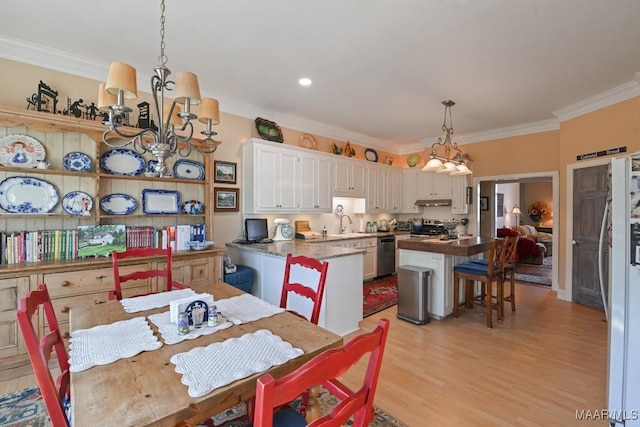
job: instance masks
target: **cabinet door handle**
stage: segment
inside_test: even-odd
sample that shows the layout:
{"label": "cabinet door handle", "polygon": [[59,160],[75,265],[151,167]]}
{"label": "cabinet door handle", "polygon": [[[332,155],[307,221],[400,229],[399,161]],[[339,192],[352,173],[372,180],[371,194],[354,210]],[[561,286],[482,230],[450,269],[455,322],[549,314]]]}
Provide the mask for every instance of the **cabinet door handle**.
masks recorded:
{"label": "cabinet door handle", "polygon": [[62,308],[61,311],[63,313],[68,313],[70,310],[70,308],[66,306]]}
{"label": "cabinet door handle", "polygon": [[72,283],[66,280],[65,280],[61,282],[61,286],[64,287],[70,286],[71,284]]}
{"label": "cabinet door handle", "polygon": [[62,337],[64,338],[62,339],[66,339],[70,338],[70,336],[69,332],[65,332]]}

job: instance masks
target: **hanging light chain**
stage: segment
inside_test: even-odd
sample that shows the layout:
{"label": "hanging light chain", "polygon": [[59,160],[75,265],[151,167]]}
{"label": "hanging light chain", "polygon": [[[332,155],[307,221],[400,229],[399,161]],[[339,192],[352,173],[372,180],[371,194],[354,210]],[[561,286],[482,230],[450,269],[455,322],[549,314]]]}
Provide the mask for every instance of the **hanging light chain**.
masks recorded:
{"label": "hanging light chain", "polygon": [[162,0],[161,5],[161,16],[160,21],[161,25],[160,30],[161,41],[160,44],[160,55],[158,58],[159,63],[164,67],[168,61],[168,57],[165,54],[165,43],[164,39],[165,33],[165,4],[164,0]]}

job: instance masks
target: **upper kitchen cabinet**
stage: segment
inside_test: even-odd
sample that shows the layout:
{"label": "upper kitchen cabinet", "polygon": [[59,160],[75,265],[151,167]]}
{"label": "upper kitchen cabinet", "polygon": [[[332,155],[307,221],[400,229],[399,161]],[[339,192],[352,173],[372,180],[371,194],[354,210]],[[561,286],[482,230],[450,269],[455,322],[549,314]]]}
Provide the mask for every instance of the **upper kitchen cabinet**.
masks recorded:
{"label": "upper kitchen cabinet", "polygon": [[244,210],[248,213],[277,212],[296,212],[299,207],[299,153],[293,150],[283,149],[280,145],[262,143],[255,140],[247,140],[243,146],[243,192]]}
{"label": "upper kitchen cabinet", "polygon": [[403,174],[403,170],[399,168],[388,168],[388,174],[386,182],[387,206],[387,213],[399,213],[403,212],[403,203],[404,199],[403,188],[403,183],[404,179]]}
{"label": "upper kitchen cabinet", "polygon": [[417,177],[417,199],[450,199],[452,196],[452,191],[451,176],[448,174],[441,174],[434,172],[423,172],[419,169]]}
{"label": "upper kitchen cabinet", "polygon": [[467,175],[458,175],[454,176],[451,176],[452,192],[452,214],[468,214],[468,205],[466,201],[466,191],[468,186],[468,182]]}
{"label": "upper kitchen cabinet", "polygon": [[403,169],[403,177],[402,192],[403,196],[402,213],[420,213],[422,209],[421,207],[415,205],[415,202],[418,198],[417,194],[418,174],[420,173],[420,169],[413,168]]}
{"label": "upper kitchen cabinet", "polygon": [[348,160],[341,160],[335,159],[333,167],[332,179],[333,191],[333,195],[340,197],[366,197],[366,167],[358,161]]}
{"label": "upper kitchen cabinet", "polygon": [[331,162],[330,158],[314,153],[300,153],[300,211],[319,213],[330,213],[332,209],[331,186]]}
{"label": "upper kitchen cabinet", "polygon": [[367,167],[366,202],[366,213],[380,213],[386,211],[386,187],[387,171],[381,166],[371,165]]}

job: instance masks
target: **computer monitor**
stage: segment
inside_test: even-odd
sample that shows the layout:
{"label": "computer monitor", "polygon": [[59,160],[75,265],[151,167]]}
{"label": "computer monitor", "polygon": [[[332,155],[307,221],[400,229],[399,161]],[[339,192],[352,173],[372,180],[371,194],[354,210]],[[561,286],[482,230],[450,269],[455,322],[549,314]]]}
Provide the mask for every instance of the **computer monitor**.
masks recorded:
{"label": "computer monitor", "polygon": [[268,233],[267,218],[259,218],[251,219],[247,218],[245,221],[245,237],[247,241],[254,242],[259,241],[263,239],[268,239]]}

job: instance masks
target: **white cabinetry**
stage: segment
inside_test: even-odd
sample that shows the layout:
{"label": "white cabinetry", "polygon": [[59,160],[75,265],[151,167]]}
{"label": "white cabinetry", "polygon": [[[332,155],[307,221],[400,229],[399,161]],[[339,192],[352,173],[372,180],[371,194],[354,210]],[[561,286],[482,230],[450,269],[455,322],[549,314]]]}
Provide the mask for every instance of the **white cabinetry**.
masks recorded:
{"label": "white cabinetry", "polygon": [[387,172],[383,167],[377,166],[369,166],[367,169],[366,202],[366,213],[380,213],[386,211],[386,182]]}
{"label": "white cabinetry", "polygon": [[297,153],[288,150],[284,150],[279,147],[274,147],[246,142],[244,146],[244,178],[245,210],[256,212],[290,212],[298,209],[298,188],[297,184],[298,160]]}
{"label": "white cabinetry", "polygon": [[308,154],[302,153],[300,157],[300,211],[319,213],[323,212],[330,213],[332,208],[331,191],[331,162],[329,158],[312,153]]}
{"label": "white cabinetry", "polygon": [[386,209],[387,213],[398,213],[403,212],[403,183],[404,179],[402,169],[396,168],[389,168],[387,172],[386,185],[386,194],[387,198]]}
{"label": "white cabinetry", "polygon": [[466,199],[467,179],[467,175],[459,175],[455,176],[451,176],[452,192],[452,214],[468,214],[468,204],[466,203]]}
{"label": "white cabinetry", "polygon": [[332,178],[333,192],[333,196],[352,197],[365,197],[365,175],[366,169],[364,165],[357,161],[339,160],[334,161]]}
{"label": "white cabinetry", "polygon": [[417,195],[419,199],[449,199],[452,197],[451,186],[451,176],[448,174],[441,174],[434,172],[424,172],[420,171],[417,176]]}
{"label": "white cabinetry", "polygon": [[377,238],[367,238],[365,239],[356,239],[337,241],[335,241],[328,244],[332,246],[357,249],[365,249],[366,251],[363,258],[363,280],[374,279],[377,275]]}
{"label": "white cabinetry", "polygon": [[403,170],[403,183],[402,188],[403,198],[402,213],[417,213],[421,212],[421,207],[415,205],[415,202],[418,198],[418,192],[417,188],[418,180],[418,174],[421,173],[419,169],[412,168]]}

